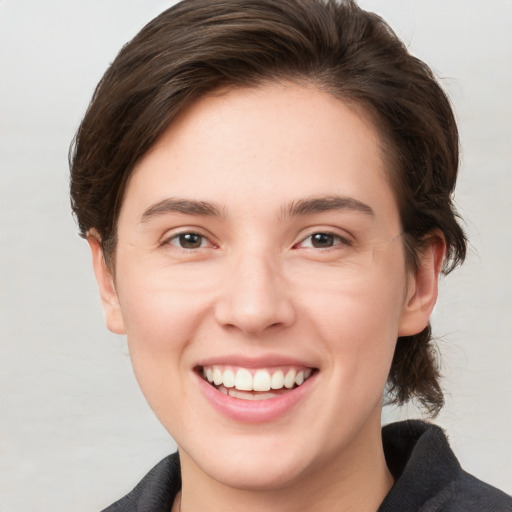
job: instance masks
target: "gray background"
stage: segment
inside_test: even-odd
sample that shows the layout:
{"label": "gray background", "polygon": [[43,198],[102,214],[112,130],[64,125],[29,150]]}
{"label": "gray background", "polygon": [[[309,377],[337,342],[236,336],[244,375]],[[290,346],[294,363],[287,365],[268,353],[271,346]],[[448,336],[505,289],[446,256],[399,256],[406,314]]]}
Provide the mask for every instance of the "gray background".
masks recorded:
{"label": "gray background", "polygon": [[[119,49],[144,23],[172,3],[159,0],[0,0],[0,251],[0,511],[96,511],[127,492],[152,465],[174,448],[174,444],[147,407],[132,375],[124,339],[106,332],[85,241],[79,239],[69,211],[67,149],[96,83]],[[453,101],[460,125],[463,148],[461,177],[456,200],[472,242],[467,264],[444,281],[433,321],[443,355],[447,404],[437,422],[446,428],[460,460],[469,471],[512,494],[512,387],[511,212],[512,172],[511,131],[512,107],[512,2],[508,0],[394,0],[361,0],[361,5],[383,15],[418,56],[426,60],[440,76]],[[385,421],[419,414],[410,406],[404,410],[384,410]]]}

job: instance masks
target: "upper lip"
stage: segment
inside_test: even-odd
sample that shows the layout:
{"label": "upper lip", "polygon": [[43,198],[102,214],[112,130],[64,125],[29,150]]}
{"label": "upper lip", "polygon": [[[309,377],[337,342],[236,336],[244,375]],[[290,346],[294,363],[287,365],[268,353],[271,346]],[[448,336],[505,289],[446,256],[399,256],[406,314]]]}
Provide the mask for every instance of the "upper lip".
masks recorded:
{"label": "upper lip", "polygon": [[245,355],[235,355],[220,355],[198,361],[195,367],[201,367],[217,365],[227,365],[236,366],[249,369],[254,368],[270,368],[276,366],[290,366],[310,368],[316,368],[311,363],[300,359],[277,354],[268,354],[263,356],[253,357],[249,357]]}

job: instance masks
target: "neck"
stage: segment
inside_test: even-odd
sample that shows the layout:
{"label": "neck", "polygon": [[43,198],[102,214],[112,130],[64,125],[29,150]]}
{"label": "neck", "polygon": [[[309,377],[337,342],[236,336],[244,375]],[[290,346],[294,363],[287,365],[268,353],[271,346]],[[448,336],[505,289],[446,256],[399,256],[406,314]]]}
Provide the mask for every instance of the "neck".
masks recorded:
{"label": "neck", "polygon": [[259,512],[263,510],[270,512],[294,512],[301,510],[324,512],[335,510],[357,512],[375,512],[393,484],[393,479],[386,465],[381,438],[379,418],[378,430],[374,428],[369,432],[360,432],[349,448],[344,450],[336,457],[323,459],[308,471],[300,475],[286,487],[274,489],[243,489],[231,487],[208,476],[180,449],[180,455],[182,466],[182,493],[176,500],[174,512],[222,512],[230,509],[248,512]]}

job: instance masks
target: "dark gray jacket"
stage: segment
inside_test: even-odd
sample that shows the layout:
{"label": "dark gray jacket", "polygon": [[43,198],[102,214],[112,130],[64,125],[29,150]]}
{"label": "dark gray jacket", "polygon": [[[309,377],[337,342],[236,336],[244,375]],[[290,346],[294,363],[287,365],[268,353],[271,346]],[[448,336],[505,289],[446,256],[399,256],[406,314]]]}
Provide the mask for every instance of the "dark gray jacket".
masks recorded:
{"label": "dark gray jacket", "polygon": [[[378,512],[512,512],[512,498],[506,494],[463,471],[449,446],[447,439],[441,428],[421,421],[412,420],[389,425],[383,428],[382,434],[387,464],[395,479],[395,483],[379,508]],[[102,512],[169,512],[175,496],[181,487],[179,455],[175,453],[167,457],[154,467],[130,493]]]}

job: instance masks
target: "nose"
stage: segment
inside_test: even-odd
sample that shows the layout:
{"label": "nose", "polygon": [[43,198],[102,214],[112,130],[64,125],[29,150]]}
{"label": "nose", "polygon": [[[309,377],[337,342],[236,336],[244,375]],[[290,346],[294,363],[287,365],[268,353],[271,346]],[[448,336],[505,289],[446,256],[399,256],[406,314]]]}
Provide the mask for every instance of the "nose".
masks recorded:
{"label": "nose", "polygon": [[256,335],[290,326],[295,322],[296,314],[294,306],[286,288],[279,265],[260,255],[246,253],[238,257],[233,265],[229,267],[229,272],[220,292],[215,308],[215,314],[217,322],[225,327],[235,328],[247,335]]}

